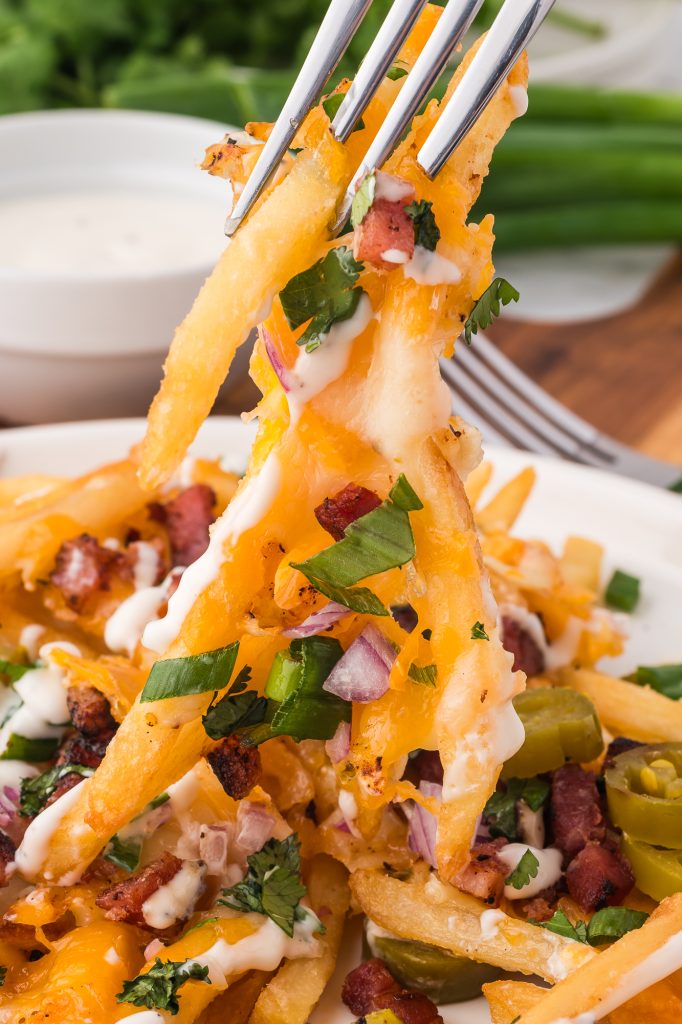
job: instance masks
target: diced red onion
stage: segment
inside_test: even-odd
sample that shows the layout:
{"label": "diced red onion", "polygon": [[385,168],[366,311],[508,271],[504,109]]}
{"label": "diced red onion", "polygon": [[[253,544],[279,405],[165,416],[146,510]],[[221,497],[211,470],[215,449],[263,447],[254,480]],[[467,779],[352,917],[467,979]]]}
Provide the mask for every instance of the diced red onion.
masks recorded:
{"label": "diced red onion", "polygon": [[152,959],[162,950],[166,948],[164,943],[156,937],[147,945],[144,951],[144,955],[145,961],[149,962]]}
{"label": "diced red onion", "polygon": [[330,602],[321,609],[314,612],[298,625],[283,631],[282,635],[287,638],[295,639],[308,637],[319,634],[347,615],[352,614],[348,608],[335,602]]}
{"label": "diced red onion", "polygon": [[272,836],[276,822],[275,818],[264,806],[247,801],[241,801],[237,813],[237,821],[236,844],[244,856],[260,851],[264,845]]}
{"label": "diced red onion", "polygon": [[[436,867],[436,856],[437,820],[436,816],[416,802],[412,802],[409,811],[405,808],[409,816],[408,844],[412,850],[418,854],[433,867]],[[420,791],[424,796],[434,797],[440,801],[442,797],[442,786],[436,783],[428,782],[421,780],[419,787]]]}
{"label": "diced red onion", "polygon": [[213,875],[221,875],[226,868],[229,845],[234,829],[233,824],[225,822],[202,827],[199,842],[199,857],[205,863],[208,874]]}
{"label": "diced red onion", "polygon": [[330,761],[334,764],[338,763],[348,756],[350,749],[351,728],[350,723],[341,721],[339,724],[333,737],[325,742],[325,749]]}
{"label": "diced red onion", "polygon": [[277,377],[286,393],[290,392],[294,387],[296,382],[292,373],[283,363],[278,350],[270,333],[264,327],[260,327],[266,352]]}
{"label": "diced red onion", "polygon": [[323,689],[345,700],[361,703],[368,703],[381,697],[388,689],[390,672],[397,655],[396,650],[379,629],[369,623],[354,641],[334,667],[323,685]]}
{"label": "diced red onion", "polygon": [[6,829],[15,818],[20,796],[19,792],[16,788],[8,786],[4,786],[0,798],[0,828]]}

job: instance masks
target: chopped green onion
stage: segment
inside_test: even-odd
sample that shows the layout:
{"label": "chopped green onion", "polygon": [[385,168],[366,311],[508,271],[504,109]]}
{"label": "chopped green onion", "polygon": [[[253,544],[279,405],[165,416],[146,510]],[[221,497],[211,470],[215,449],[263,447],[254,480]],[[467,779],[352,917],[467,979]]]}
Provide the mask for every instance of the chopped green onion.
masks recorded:
{"label": "chopped green onion", "polygon": [[389,615],[388,611],[380,600],[367,588],[351,589],[354,584],[363,579],[406,564],[415,556],[414,539],[408,513],[423,508],[422,503],[405,477],[401,475],[385,501],[378,507],[356,520],[347,527],[343,539],[301,563],[292,563],[293,567],[302,572],[316,589],[331,599],[353,610],[378,615]]}
{"label": "chopped green onion", "polygon": [[615,570],[609,582],[605,592],[605,602],[612,607],[627,612],[633,612],[640,598],[640,580],[620,570]]}
{"label": "chopped green onion", "polygon": [[4,659],[0,659],[0,676],[4,676],[12,683],[17,681],[22,678],[25,674],[35,668],[35,665],[20,665]]}
{"label": "chopped green onion", "polygon": [[153,666],[141,695],[140,702],[148,702],[203,693],[213,690],[218,691],[226,686],[232,674],[240,643],[235,642],[227,646],[213,651],[181,658],[169,659],[157,661]]}
{"label": "chopped green onion", "polygon": [[386,77],[393,81],[401,79],[403,77],[407,76],[408,70],[402,67],[397,64],[393,64],[387,73]]}
{"label": "chopped green onion", "polygon": [[0,760],[21,760],[32,763],[52,760],[59,746],[60,740],[54,737],[46,738],[28,738],[12,732],[9,738],[6,748],[0,756]]}
{"label": "chopped green onion", "polygon": [[139,864],[142,846],[142,839],[121,840],[118,835],[114,835],[107,846],[104,855],[105,859],[109,860],[110,862],[128,872],[132,872],[137,868]]}
{"label": "chopped green onion", "polygon": [[587,940],[593,946],[615,941],[628,932],[639,928],[644,924],[648,917],[647,913],[622,906],[614,906],[598,910],[589,921],[587,927]]}
{"label": "chopped green onion", "polygon": [[362,180],[353,198],[351,210],[351,224],[354,229],[361,224],[372,205],[374,201],[376,189],[376,175],[373,173],[368,173]]}
{"label": "chopped green onion", "polygon": [[673,700],[678,700],[682,698],[682,664],[665,664],[656,666],[638,666],[634,673],[626,677],[629,681],[641,686],[647,686]]}
{"label": "chopped green onion", "polygon": [[[322,101],[322,105],[330,121],[333,121],[345,98],[345,93],[336,92]],[[365,128],[365,122],[360,118],[354,127],[353,132]]]}

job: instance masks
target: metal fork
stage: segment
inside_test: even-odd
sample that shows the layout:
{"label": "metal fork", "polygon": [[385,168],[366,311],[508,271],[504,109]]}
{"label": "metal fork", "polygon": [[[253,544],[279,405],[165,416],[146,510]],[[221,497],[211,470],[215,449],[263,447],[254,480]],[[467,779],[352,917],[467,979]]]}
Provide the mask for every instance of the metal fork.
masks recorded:
{"label": "metal fork", "polygon": [[[555,0],[506,0],[465,74],[418,154],[418,161],[428,176],[435,176],[485,108],[516,59],[538,29]],[[233,235],[277,169],[306,114],[317,101],[373,0],[331,0],[328,10],[296,80],[254,168],[225,226],[226,235]],[[332,231],[338,232],[346,221],[358,180],[367,172],[381,166],[397,144],[479,10],[484,0],[448,0],[435,28],[403,84],[399,94],[352,179]],[[427,0],[395,0],[332,122],[332,132],[340,142],[346,141],[382,81]]]}
{"label": "metal fork", "polygon": [[673,465],[650,458],[616,441],[573,413],[552,397],[520,370],[483,335],[477,334],[470,348],[458,343],[453,360],[441,360],[442,375],[453,393],[455,412],[481,427],[486,440],[607,470],[652,484],[676,490],[682,488],[682,471]]}

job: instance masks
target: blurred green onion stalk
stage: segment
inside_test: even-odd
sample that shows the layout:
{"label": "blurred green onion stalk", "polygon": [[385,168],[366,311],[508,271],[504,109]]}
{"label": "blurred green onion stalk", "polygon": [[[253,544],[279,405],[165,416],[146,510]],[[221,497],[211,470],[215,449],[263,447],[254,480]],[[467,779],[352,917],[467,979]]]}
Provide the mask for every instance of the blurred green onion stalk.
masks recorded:
{"label": "blurred green onion stalk", "polygon": [[[0,113],[69,106],[100,106],[178,112],[240,125],[249,120],[274,120],[329,0],[173,0],[11,0],[0,0]],[[682,97],[671,95],[617,93],[552,86],[531,87],[529,114],[508,132],[495,154],[492,171],[474,214],[495,210],[498,248],[513,249],[622,242],[675,241],[682,238]],[[375,0],[334,79],[354,73],[390,4],[390,0]],[[574,17],[558,4],[550,14],[557,26],[592,39],[604,33],[600,21]],[[486,0],[477,27],[487,28],[502,0]]]}

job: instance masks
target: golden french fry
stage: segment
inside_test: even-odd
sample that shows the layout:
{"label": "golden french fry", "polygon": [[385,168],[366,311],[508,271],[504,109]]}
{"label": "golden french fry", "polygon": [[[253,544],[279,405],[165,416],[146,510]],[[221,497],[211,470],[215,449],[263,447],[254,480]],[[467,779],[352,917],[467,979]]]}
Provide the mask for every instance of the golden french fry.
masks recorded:
{"label": "golden french fry", "polygon": [[307,804],[315,797],[315,787],[311,776],[302,763],[292,742],[285,738],[278,738],[262,746],[261,757],[263,773],[261,783],[281,811],[285,812],[296,805]]}
{"label": "golden french fry", "polygon": [[576,536],[566,538],[560,563],[563,577],[567,583],[573,586],[595,592],[599,591],[603,546],[588,539]]}
{"label": "golden french fry", "polygon": [[564,669],[558,673],[561,684],[572,688],[588,697],[594,704],[601,721],[614,736],[622,735],[644,742],[677,742],[682,734],[682,705],[647,687],[643,687],[598,672],[586,670]]}
{"label": "golden french fry", "polygon": [[426,881],[416,873],[411,879],[403,882],[380,871],[357,871],[351,877],[351,891],[364,912],[376,923],[404,939],[412,939],[438,946],[458,955],[498,966],[506,970],[531,975],[536,974],[548,981],[555,982],[593,959],[596,955],[590,947],[498,911],[490,911],[479,901],[440,881],[433,875]]}
{"label": "golden french fry", "polygon": [[536,473],[532,467],[527,467],[500,489],[487,505],[477,511],[476,520],[479,526],[484,532],[491,533],[498,531],[509,532],[522,510],[531,492],[536,480]]}
{"label": "golden french fry", "polygon": [[311,960],[293,960],[285,962],[257,999],[249,1024],[306,1024],[333,971],[338,953],[350,896],[346,871],[344,867],[327,856],[318,856],[311,862],[307,882],[310,903],[327,929],[318,939],[322,949],[321,955]]}
{"label": "golden french fry", "polygon": [[260,971],[250,971],[231,986],[208,1006],[198,1019],[196,1024],[247,1024],[255,1003],[270,975]]}
{"label": "golden french fry", "polygon": [[629,932],[598,956],[556,984],[537,1004],[521,1014],[519,1024],[553,1024],[565,1018],[572,1020],[578,1018],[598,1020],[613,1013],[645,989],[650,996],[650,987],[682,968],[682,894],[675,894],[662,902],[640,929]]}
{"label": "golden french fry", "polygon": [[492,1024],[509,1024],[513,1020],[517,1020],[520,1015],[533,1007],[543,998],[547,990],[531,983],[506,980],[502,980],[484,984],[482,991],[488,1003]]}
{"label": "golden french fry", "polygon": [[72,482],[66,479],[42,474],[31,474],[18,477],[0,479],[0,523],[23,517],[34,511],[42,505],[53,499],[57,491],[64,492],[72,487]]}
{"label": "golden french fry", "polygon": [[469,475],[465,483],[465,489],[469,503],[473,509],[478,503],[484,490],[492,477],[493,469],[492,463],[483,460]]}

